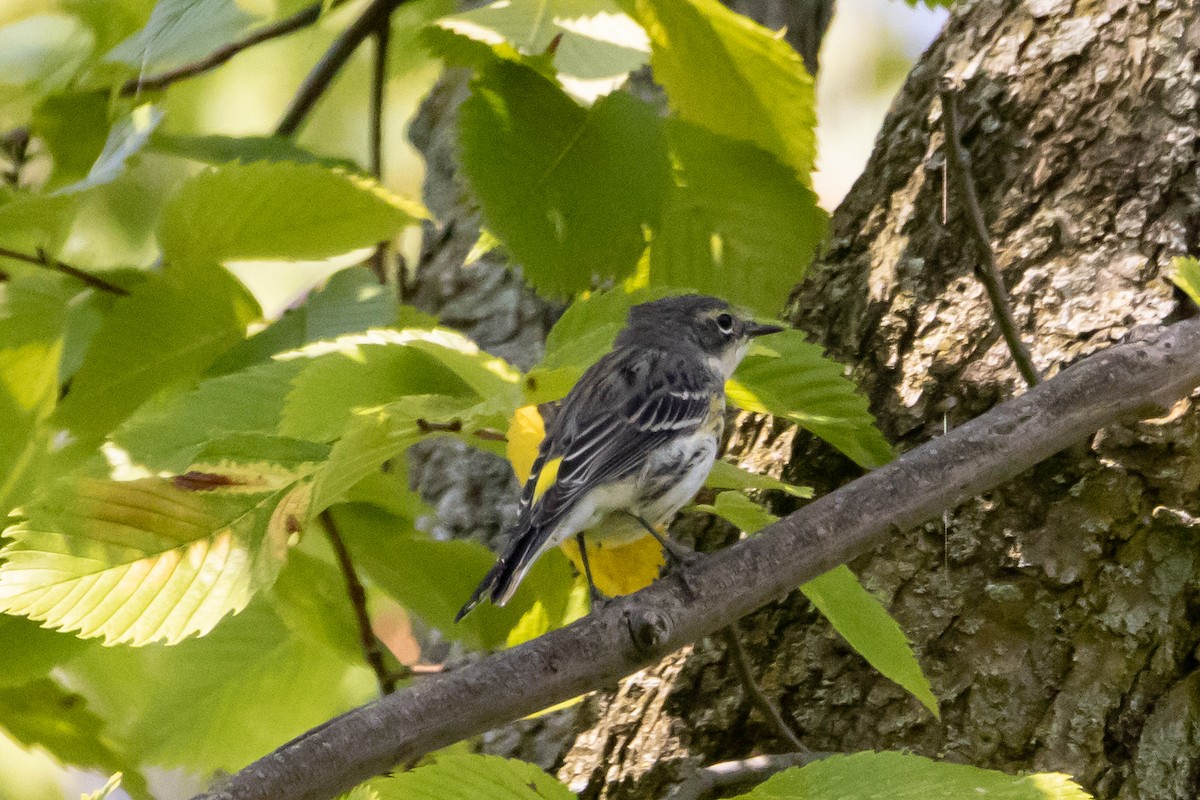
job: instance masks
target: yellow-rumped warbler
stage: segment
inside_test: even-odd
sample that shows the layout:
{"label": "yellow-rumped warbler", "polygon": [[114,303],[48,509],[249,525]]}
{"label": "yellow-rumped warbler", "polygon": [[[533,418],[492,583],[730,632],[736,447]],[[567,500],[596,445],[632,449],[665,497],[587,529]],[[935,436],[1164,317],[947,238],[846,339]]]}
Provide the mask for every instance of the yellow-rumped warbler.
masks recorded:
{"label": "yellow-rumped warbler", "polygon": [[565,398],[547,430],[520,499],[517,521],[504,552],[457,615],[459,620],[486,597],[498,606],[507,603],[533,562],[544,551],[576,535],[593,598],[598,595],[589,569],[582,533],[591,529],[606,542],[636,539],[670,519],[699,490],[715,461],[724,424],[725,396],[724,385],[746,353],[751,338],[782,330],[736,316],[725,301],[702,294],[666,298],[634,306],[611,351],[589,368]]}

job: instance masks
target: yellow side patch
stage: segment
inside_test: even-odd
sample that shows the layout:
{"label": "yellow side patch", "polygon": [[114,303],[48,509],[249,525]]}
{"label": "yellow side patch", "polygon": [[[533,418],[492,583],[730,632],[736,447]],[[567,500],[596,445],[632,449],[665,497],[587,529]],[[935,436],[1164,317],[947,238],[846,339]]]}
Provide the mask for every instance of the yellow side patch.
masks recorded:
{"label": "yellow side patch", "polygon": [[538,503],[541,498],[554,484],[562,461],[562,457],[556,457],[546,462],[538,476],[537,481],[534,488],[533,499],[534,504]]}
{"label": "yellow side patch", "polygon": [[[665,561],[662,549],[658,542],[648,535],[628,543],[598,547],[588,542],[588,559],[596,585],[603,592],[611,596],[630,594],[647,586],[657,578]],[[582,575],[583,568],[575,538],[562,542],[561,548]]]}
{"label": "yellow side patch", "polygon": [[545,435],[544,422],[535,404],[518,408],[510,422],[507,434],[506,452],[518,480],[523,484],[528,480],[538,453],[539,446]]}

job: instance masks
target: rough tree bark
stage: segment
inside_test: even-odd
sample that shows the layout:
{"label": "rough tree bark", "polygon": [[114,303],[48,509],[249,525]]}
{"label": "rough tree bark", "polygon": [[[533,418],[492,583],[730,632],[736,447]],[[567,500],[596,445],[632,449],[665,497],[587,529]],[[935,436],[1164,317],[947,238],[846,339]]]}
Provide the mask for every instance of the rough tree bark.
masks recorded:
{"label": "rough tree bark", "polygon": [[[1136,329],[1192,312],[1163,277],[1171,256],[1196,251],[1200,222],[1200,10],[1189,0],[1089,3],[1060,0],[958,2],[947,28],[913,71],[889,115],[867,170],[834,216],[831,244],[790,301],[791,319],[854,369],[886,433],[902,447],[934,437],[1022,388],[992,322],[959,198],[945,194],[938,86],[944,75],[962,80],[963,135],[1000,266],[1014,295],[1016,315],[1039,368],[1050,373]],[[1071,772],[1101,798],[1170,800],[1200,797],[1200,632],[1194,623],[1200,610],[1200,421],[1189,405],[1163,420],[1104,431],[1080,451],[1064,454],[853,567],[885,601],[913,641],[943,706],[941,722],[861,662],[798,594],[749,618],[742,626],[761,681],[813,749],[831,751],[895,748],[1012,771],[1034,769]],[[703,641],[546,723],[517,726],[493,738],[489,746],[551,766],[586,798],[659,798],[689,767],[785,748],[746,700],[719,645]],[[854,467],[810,437],[744,418],[730,445],[742,458],[826,490],[854,477]],[[418,272],[418,295],[429,307],[454,306],[456,272],[429,267],[442,249],[468,247],[474,236],[455,228]],[[543,330],[551,313],[505,281],[512,308],[486,317],[513,320],[508,340],[519,339],[527,321]],[[454,109],[454,82],[445,82],[426,109],[429,143],[454,141],[443,127]],[[684,520],[683,532],[709,548],[731,535],[725,527]],[[501,263],[467,280],[511,280]]]}

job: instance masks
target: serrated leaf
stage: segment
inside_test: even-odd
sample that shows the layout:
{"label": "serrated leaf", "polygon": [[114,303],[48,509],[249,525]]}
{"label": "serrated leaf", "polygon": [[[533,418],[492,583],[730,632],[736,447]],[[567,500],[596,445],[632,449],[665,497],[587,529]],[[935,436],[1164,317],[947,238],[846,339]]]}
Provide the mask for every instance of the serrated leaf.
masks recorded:
{"label": "serrated leaf", "polygon": [[321,156],[302,147],[287,137],[266,136],[188,135],[157,132],[151,137],[148,147],[151,151],[214,165],[226,164],[232,162],[247,164],[258,162],[288,162],[298,164],[312,164],[364,175],[369,174],[359,165],[350,159]]}
{"label": "serrated leaf", "polygon": [[101,152],[82,180],[56,190],[58,194],[78,193],[94,187],[110,183],[122,175],[127,161],[142,149],[163,118],[163,111],[149,104],[145,104],[136,108],[127,116],[112,126]]}
{"label": "serrated leaf", "polygon": [[888,462],[892,457],[891,448],[877,428],[868,407],[868,402],[845,375],[844,367],[825,357],[821,348],[806,341],[802,331],[786,330],[759,341],[726,386],[727,396],[733,404],[748,411],[767,413],[792,421],[828,442],[863,467],[872,468]]}
{"label": "serrated leaf", "polygon": [[825,232],[828,216],[817,204],[817,197],[787,166],[754,145],[723,136],[686,123],[669,121],[667,128],[676,165],[675,186],[669,194],[650,249],[650,284],[695,289],[768,314],[776,313],[794,286],[800,281]]}
{"label": "serrated leaf", "polygon": [[229,41],[254,21],[255,17],[248,14],[236,0],[158,0],[145,26],[108,53],[105,59],[126,64],[144,72],[154,69],[176,66],[208,54],[214,48]]}
{"label": "serrated leaf", "polygon": [[254,448],[263,458],[278,457],[277,463],[236,462],[216,457],[223,450],[238,451],[238,443],[209,445],[212,462],[200,462],[175,479],[152,477],[121,481],[71,475],[53,482],[22,510],[26,518],[4,532],[11,542],[0,554],[6,559],[0,566],[0,610],[27,616],[64,631],[77,631],[81,637],[103,637],[106,643],[145,644],[156,641],[177,642],[190,635],[207,633],[224,615],[241,610],[257,590],[272,583],[285,561],[289,540],[305,523],[311,487],[304,481],[324,449],[312,443],[281,442],[273,449],[263,440]]}
{"label": "serrated leaf", "polygon": [[574,96],[588,103],[618,87],[631,72],[644,66],[649,58],[649,43],[644,31],[611,0],[503,0],[444,18],[433,23],[440,29],[492,47],[506,41],[524,56],[542,55],[559,36],[553,55],[555,73],[560,83]]}
{"label": "serrated leaf", "polygon": [[111,736],[142,763],[184,767],[196,772],[233,771],[306,730],[373,697],[377,691],[373,675],[363,666],[349,664],[337,653],[310,638],[297,635],[276,615],[264,598],[252,603],[244,612],[225,621],[209,635],[172,646],[153,645],[142,648],[91,648],[63,671],[112,727]]}
{"label": "serrated leaf", "polygon": [[550,293],[570,293],[590,287],[595,279],[631,275],[645,246],[644,223],[657,217],[670,179],[661,122],[652,107],[625,94],[612,94],[585,111],[556,86],[529,67],[506,61],[494,61],[472,82],[472,94],[461,106],[459,127],[462,165],[482,206],[487,226],[525,268],[525,277],[538,288]]}
{"label": "serrated leaf", "polygon": [[195,379],[227,348],[242,340],[248,323],[259,315],[257,303],[227,271],[213,264],[169,268],[149,276],[126,297],[117,299],[93,338],[89,351],[54,419],[85,440],[107,432],[149,397],[168,386]]}
{"label": "serrated leaf", "polygon": [[380,800],[496,800],[576,800],[576,795],[556,779],[529,763],[495,756],[475,755],[450,755],[436,758],[434,763],[392,776],[371,781],[370,786],[378,793]]}
{"label": "serrated leaf", "polygon": [[670,105],[681,118],[728,137],[748,141],[775,157],[806,184],[814,167],[816,114],[813,83],[798,53],[780,36],[713,0],[625,0],[624,4],[649,34],[652,50],[651,63],[656,81],[665,88]]}
{"label": "serrated leaf", "polygon": [[779,490],[798,498],[810,498],[814,495],[811,487],[796,486],[764,474],[752,472],[738,465],[718,459],[705,482],[706,487],[712,489],[732,489]]}
{"label": "serrated leaf", "polygon": [[938,762],[919,756],[896,752],[864,752],[850,755],[833,755],[800,768],[788,769],[773,776],[750,792],[739,796],[735,800],[887,800],[962,800],[980,798],[991,800],[1091,800],[1091,796],[1063,774],[1049,773],[1015,776],[961,764]]}
{"label": "serrated leaf", "polygon": [[364,266],[355,266],[334,273],[322,287],[312,292],[303,305],[288,309],[279,319],[225,354],[210,370],[210,374],[222,374],[265,361],[271,356],[313,342],[380,327],[388,327],[397,324],[399,308],[391,288],[380,284],[372,271]]}
{"label": "serrated leaf", "polygon": [[177,194],[167,202],[158,235],[166,260],[205,260],[222,261],[240,259],[300,260],[329,258],[390,239],[408,225],[427,215],[419,204],[393,195],[370,178],[314,164],[275,163],[263,162],[245,165],[227,164],[205,170],[185,182]]}
{"label": "serrated leaf", "polygon": [[[864,588],[853,573],[844,564],[798,587],[835,629],[872,667],[910,693],[935,715],[939,716],[936,699],[906,636],[882,604]],[[776,516],[738,492],[725,492],[717,496],[714,506],[695,505],[694,510],[717,514],[750,535],[779,520]]]}
{"label": "serrated leaf", "polygon": [[0,726],[25,746],[43,748],[61,763],[78,767],[99,769],[105,772],[120,771],[125,774],[124,789],[137,800],[151,800],[145,780],[135,768],[135,762],[114,748],[107,734],[105,720],[90,709],[82,697],[67,690],[53,680],[43,678],[18,686],[0,688]]}
{"label": "serrated leaf", "polygon": [[1187,294],[1194,303],[1200,305],[1200,260],[1190,257],[1174,257],[1172,261],[1172,266],[1170,278],[1174,284]]}
{"label": "serrated leaf", "polygon": [[464,541],[435,541],[413,531],[411,522],[364,505],[339,506],[333,510],[338,528],[357,563],[376,585],[449,638],[463,641],[473,648],[489,649],[504,645],[510,632],[535,603],[541,603],[549,620],[548,627],[560,627],[571,610],[568,601],[574,581],[574,573],[562,552],[552,551],[539,558],[511,600],[503,609],[484,603],[456,625],[453,617],[494,562],[496,557],[479,543]]}

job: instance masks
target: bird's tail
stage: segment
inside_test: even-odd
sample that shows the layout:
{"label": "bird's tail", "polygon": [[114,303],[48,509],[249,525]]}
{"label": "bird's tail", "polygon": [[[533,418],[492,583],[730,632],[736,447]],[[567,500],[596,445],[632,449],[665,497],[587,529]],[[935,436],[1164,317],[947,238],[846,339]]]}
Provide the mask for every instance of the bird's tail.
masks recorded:
{"label": "bird's tail", "polygon": [[510,599],[541,550],[540,546],[545,537],[530,529],[523,536],[515,537],[507,552],[498,559],[454,618],[456,623],[460,621],[476,606],[486,598],[498,606],[504,606]]}

